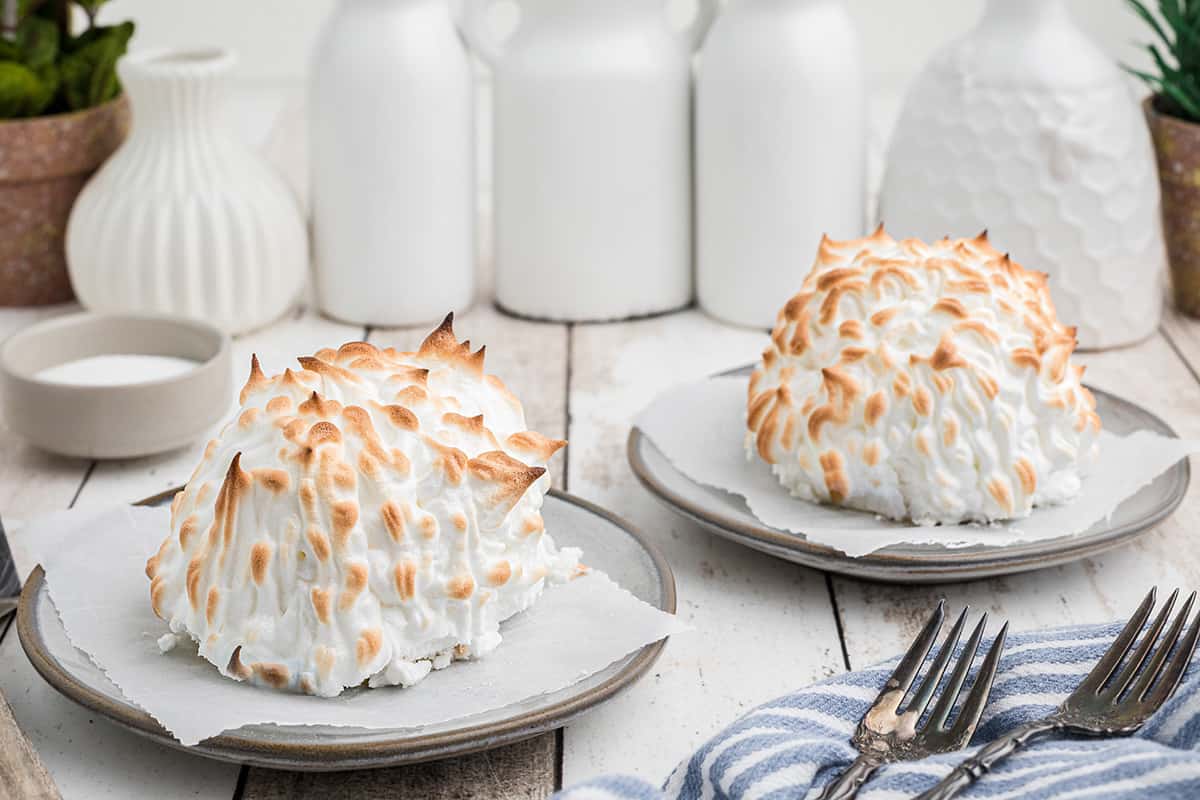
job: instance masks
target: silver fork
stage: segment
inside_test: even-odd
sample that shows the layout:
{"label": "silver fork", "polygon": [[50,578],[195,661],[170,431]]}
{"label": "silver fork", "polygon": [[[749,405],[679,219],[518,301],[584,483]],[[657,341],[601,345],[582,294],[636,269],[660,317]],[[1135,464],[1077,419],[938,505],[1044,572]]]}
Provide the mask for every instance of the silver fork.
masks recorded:
{"label": "silver fork", "polygon": [[[1155,646],[1178,596],[1178,588],[1173,592],[1122,669],[1118,672],[1155,605],[1156,589],[1152,588],[1128,623],[1093,669],[1055,711],[1045,718],[1027,723],[988,745],[961,764],[937,785],[919,796],[918,800],[948,800],[980,778],[1004,759],[1037,738],[1062,733],[1099,737],[1132,735],[1173,694],[1190,662],[1200,636],[1200,614],[1184,635],[1184,627],[1196,598],[1195,591],[1190,595],[1160,643]],[[1144,671],[1138,672],[1149,656],[1149,662]]]}
{"label": "silver fork", "polygon": [[9,613],[16,609],[21,589],[21,583],[10,550],[2,522],[0,522],[0,622]]}
{"label": "silver fork", "polygon": [[932,700],[964,628],[967,610],[962,611],[938,653],[925,678],[902,713],[899,708],[925,661],[943,623],[945,602],[941,601],[902,659],[861,721],[852,740],[861,755],[837,778],[824,788],[819,800],[847,800],[854,797],[875,771],[884,763],[922,758],[929,755],[961,749],[968,743],[977,725],[992,686],[1008,627],[1006,622],[987,652],[975,681],[954,722],[949,725],[948,720],[976,655],[987,620],[986,612],[975,627],[949,679],[928,719],[919,725],[922,716]]}

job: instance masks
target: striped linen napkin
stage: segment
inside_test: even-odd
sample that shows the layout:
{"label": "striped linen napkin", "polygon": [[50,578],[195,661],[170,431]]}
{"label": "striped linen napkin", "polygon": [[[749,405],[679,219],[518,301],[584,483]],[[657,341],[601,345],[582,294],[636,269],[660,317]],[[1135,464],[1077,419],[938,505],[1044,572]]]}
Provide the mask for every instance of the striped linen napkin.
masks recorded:
{"label": "striped linen napkin", "polygon": [[[848,739],[899,658],[872,667],[834,677],[758,707],[716,735],[677,767],[661,789],[633,777],[602,777],[569,788],[557,795],[558,800],[651,800],[811,798],[858,755]],[[1110,739],[1049,738],[1018,752],[960,796],[967,798],[1038,800],[1173,800],[1200,799],[1200,652],[1176,693],[1135,737]],[[858,795],[863,800],[901,800],[929,789],[970,753],[1018,725],[1048,714],[1071,692],[1109,646],[1123,625],[1116,623],[1010,635],[988,705],[969,749],[912,762],[900,762],[882,767]]]}

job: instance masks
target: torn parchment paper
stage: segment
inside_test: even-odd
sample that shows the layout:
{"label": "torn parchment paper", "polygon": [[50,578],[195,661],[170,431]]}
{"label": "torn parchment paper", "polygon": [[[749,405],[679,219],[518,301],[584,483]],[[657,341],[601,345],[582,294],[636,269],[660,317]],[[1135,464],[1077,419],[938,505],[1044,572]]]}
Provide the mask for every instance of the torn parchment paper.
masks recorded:
{"label": "torn parchment paper", "polygon": [[206,738],[251,723],[349,726],[374,729],[414,728],[478,714],[570,686],[645,645],[686,629],[676,618],[641,601],[598,571],[548,590],[535,605],[502,625],[503,644],[481,660],[456,662],[414,686],[349,691],[330,699],[280,692],[244,684],[221,676],[213,665],[198,656],[190,642],[161,655],[156,641],[168,628],[151,612],[144,566],[168,530],[169,509],[122,506],[92,511],[64,512],[29,522],[22,539],[34,543],[34,555],[45,569],[49,592],[73,644],[91,657],[130,701],[143,708],[184,744],[195,744]]}
{"label": "torn parchment paper", "polygon": [[884,519],[869,513],[818,505],[792,497],[760,459],[747,459],[744,444],[747,376],[704,379],[669,389],[637,416],[634,423],[682,473],[697,482],[741,496],[755,517],[769,527],[804,535],[807,540],[839,550],[855,558],[895,544],[936,544],[951,548],[978,545],[999,546],[1079,534],[1111,515],[1118,505],[1188,454],[1200,452],[1200,441],[1170,438],[1146,430],[1122,437],[1104,431],[1100,436],[1100,457],[1085,479],[1081,494],[1070,504],[1035,509],[1030,517],[1006,523],[987,525],[921,526]]}

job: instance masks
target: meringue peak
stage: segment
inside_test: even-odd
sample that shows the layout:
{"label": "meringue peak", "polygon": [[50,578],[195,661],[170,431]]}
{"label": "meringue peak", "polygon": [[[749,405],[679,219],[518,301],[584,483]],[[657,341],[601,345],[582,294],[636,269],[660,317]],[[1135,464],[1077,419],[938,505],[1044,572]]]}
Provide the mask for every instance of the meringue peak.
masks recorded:
{"label": "meringue peak", "polygon": [[239,395],[239,402],[244,403],[247,395],[267,384],[267,379],[261,368],[260,363],[256,354],[252,354],[251,359],[250,374]]}
{"label": "meringue peak", "polygon": [[449,312],[443,320],[441,324],[424,339],[418,351],[419,355],[425,356],[442,355],[459,351],[460,346],[453,329],[454,312]]}

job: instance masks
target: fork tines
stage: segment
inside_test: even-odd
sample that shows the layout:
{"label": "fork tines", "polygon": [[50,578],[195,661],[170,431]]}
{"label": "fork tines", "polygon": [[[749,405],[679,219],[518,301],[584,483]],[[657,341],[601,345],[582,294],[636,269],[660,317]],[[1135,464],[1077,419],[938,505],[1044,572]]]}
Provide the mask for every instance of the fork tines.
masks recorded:
{"label": "fork tines", "polygon": [[1161,635],[1179,595],[1179,589],[1174,590],[1141,638],[1135,651],[1133,646],[1156,604],[1156,587],[1150,590],[1112,645],[1080,685],[1076,692],[1090,691],[1110,702],[1144,703],[1158,707],[1173,693],[1190,662],[1200,636],[1200,613],[1184,631],[1197,596],[1196,591],[1190,594],[1165,634]]}
{"label": "fork tines", "polygon": [[968,609],[964,608],[952,627],[919,687],[901,712],[899,710],[930,652],[944,621],[945,600],[939,604],[892,674],[872,707],[872,714],[896,714],[900,730],[907,729],[916,732],[915,738],[933,753],[964,746],[975,730],[990,692],[1006,637],[1008,626],[1007,621],[996,636],[986,654],[974,682],[952,725],[948,721],[977,654],[989,616],[985,612],[973,629],[949,679],[942,688],[932,712],[918,729],[918,724],[933,698],[952,659],[965,626]]}

